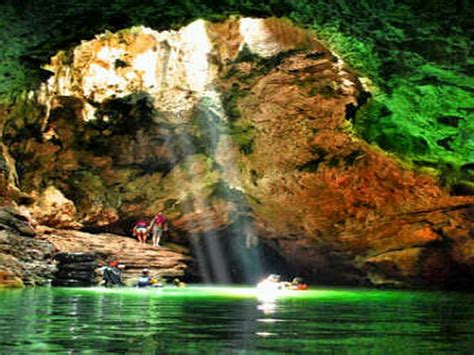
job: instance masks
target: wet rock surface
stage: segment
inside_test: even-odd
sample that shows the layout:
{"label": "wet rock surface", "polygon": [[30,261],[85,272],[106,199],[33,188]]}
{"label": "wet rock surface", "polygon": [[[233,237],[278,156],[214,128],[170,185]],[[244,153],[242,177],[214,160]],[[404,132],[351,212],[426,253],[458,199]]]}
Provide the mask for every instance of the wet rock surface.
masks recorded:
{"label": "wet rock surface", "polygon": [[[46,228],[39,233],[38,238],[51,242],[55,248],[63,253],[58,256],[62,267],[59,273],[64,276],[76,274],[72,279],[81,280],[86,278],[92,282],[90,272],[100,264],[106,264],[111,261],[116,261],[126,266],[123,272],[124,281],[128,284],[136,280],[144,268],[148,268],[151,275],[158,275],[169,278],[176,277],[183,277],[186,271],[188,258],[184,250],[174,251],[165,247],[156,248],[148,244],[140,244],[135,239],[111,234],[92,234],[71,230],[59,230]],[[61,276],[61,280],[67,278]]]}
{"label": "wet rock surface", "polygon": [[97,255],[93,253],[66,253],[62,252],[55,255],[54,259],[58,261],[57,268],[58,270],[55,274],[51,285],[55,286],[76,287],[92,286],[97,284],[97,280],[96,269],[98,268]]}
{"label": "wet rock surface", "polygon": [[56,269],[53,259],[54,249],[51,243],[34,238],[35,233],[27,223],[24,217],[20,216],[12,208],[0,208],[0,286],[5,286],[40,285],[48,284],[53,278],[53,274]]}
{"label": "wet rock surface", "polygon": [[10,232],[19,234],[26,237],[34,237],[36,233],[33,229],[28,218],[21,214],[13,208],[8,207],[0,208],[0,230],[8,231]]}

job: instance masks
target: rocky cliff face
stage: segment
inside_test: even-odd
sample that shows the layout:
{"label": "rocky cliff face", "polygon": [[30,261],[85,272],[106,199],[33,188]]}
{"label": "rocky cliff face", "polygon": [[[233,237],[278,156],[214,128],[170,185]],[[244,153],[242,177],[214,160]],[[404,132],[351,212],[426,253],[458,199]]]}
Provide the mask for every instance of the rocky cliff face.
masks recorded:
{"label": "rocky cliff face", "polygon": [[[173,247],[177,250],[173,250],[166,248],[156,248],[149,245],[140,244],[131,238],[110,234],[92,234],[71,230],[58,230],[46,227],[43,227],[39,229],[38,237],[49,242],[54,246],[55,250],[67,253],[83,253],[86,251],[94,253],[96,256],[95,260],[100,264],[106,265],[111,261],[117,261],[125,265],[122,275],[124,281],[128,286],[134,286],[143,269],[148,268],[151,275],[155,276],[159,275],[162,277],[170,279],[178,277],[182,278],[186,271],[188,259],[183,255],[188,252],[182,248]],[[70,270],[74,270],[75,266],[74,258],[69,266]]]}
{"label": "rocky cliff face", "polygon": [[53,245],[46,241],[36,239],[34,231],[24,216],[20,215],[14,210],[10,208],[0,208],[0,287],[22,287],[24,284],[29,285],[41,285],[48,284],[52,279],[56,269],[55,264],[52,259],[54,251]]}
{"label": "rocky cliff face", "polygon": [[[16,162],[23,197],[16,198],[38,223],[59,228],[106,229],[127,232],[130,221],[163,210],[173,224],[172,240],[192,244],[205,280],[230,281],[238,274],[256,274],[260,260],[252,251],[262,242],[277,251],[289,270],[315,280],[332,283],[397,285],[447,285],[455,280],[473,280],[472,197],[464,196],[451,197],[431,175],[413,170],[354,135],[350,122],[370,95],[353,72],[310,34],[283,20],[244,19],[218,23],[197,21],[178,31],[157,32],[146,28],[137,28],[101,35],[53,58],[48,68],[53,74],[37,96],[28,103],[29,110],[17,110],[10,114],[3,133],[5,146]],[[238,252],[229,252],[236,240]]]}

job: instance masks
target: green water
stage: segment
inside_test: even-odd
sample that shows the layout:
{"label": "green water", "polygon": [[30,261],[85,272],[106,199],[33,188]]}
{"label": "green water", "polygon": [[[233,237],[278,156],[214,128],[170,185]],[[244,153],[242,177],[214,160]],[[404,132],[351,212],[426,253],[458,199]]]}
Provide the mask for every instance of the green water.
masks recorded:
{"label": "green water", "polygon": [[95,288],[88,289],[44,288],[0,291],[0,353],[101,353],[108,352],[131,353],[197,353],[204,354],[317,353],[321,352],[352,353],[472,353],[474,349],[474,296],[469,294],[430,292],[386,291],[355,289],[313,289],[309,291],[293,291],[274,298],[262,300],[257,298],[254,289],[219,287],[190,287],[185,289],[142,290],[138,289],[119,289],[107,290]]}

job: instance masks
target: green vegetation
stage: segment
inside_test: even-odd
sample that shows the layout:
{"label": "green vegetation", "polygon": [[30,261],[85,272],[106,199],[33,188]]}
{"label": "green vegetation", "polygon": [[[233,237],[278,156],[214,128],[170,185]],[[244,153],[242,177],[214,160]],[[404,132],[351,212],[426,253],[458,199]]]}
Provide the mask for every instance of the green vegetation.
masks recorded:
{"label": "green vegetation", "polygon": [[241,114],[237,104],[240,99],[246,96],[248,92],[244,90],[242,90],[238,84],[234,83],[230,88],[230,89],[225,92],[221,95],[222,100],[222,104],[227,116],[231,121],[235,121],[241,117]]}
{"label": "green vegetation", "polygon": [[114,192],[113,189],[108,188],[102,178],[91,170],[84,170],[80,171],[76,171],[68,180],[68,184],[64,184],[64,188],[66,196],[74,201],[74,203],[81,209],[87,210],[94,206],[99,205],[115,207],[120,206],[120,199],[119,194]]}
{"label": "green vegetation", "polygon": [[235,75],[242,83],[251,84],[254,82],[256,77],[265,75],[273,69],[279,66],[284,59],[292,56],[302,51],[302,49],[298,49],[281,52],[272,57],[266,58],[262,57],[257,54],[251,52],[248,46],[244,45],[235,59],[227,64],[235,64],[247,62],[252,64],[252,69],[250,72],[242,73],[238,72],[235,67],[231,66],[229,72],[224,75],[224,78],[229,78]]}
{"label": "green vegetation", "polygon": [[[474,156],[474,98],[472,94],[474,87],[472,72],[473,59],[469,51],[469,35],[465,31],[473,12],[473,7],[466,2],[451,3],[427,2],[396,3],[389,1],[378,4],[370,1],[354,2],[337,1],[333,6],[333,19],[327,17],[327,6],[322,6],[321,2],[298,1],[296,6],[299,11],[295,11],[289,16],[297,23],[302,23],[310,28],[362,76],[366,76],[378,87],[369,105],[359,112],[354,122],[356,130],[363,138],[422,166],[434,166],[442,173],[441,178],[448,184],[465,179],[471,179]],[[315,18],[309,18],[311,13],[318,14]],[[465,168],[466,163],[471,165]]]}
{"label": "green vegetation", "polygon": [[[48,76],[41,68],[57,50],[65,50],[106,30],[115,31],[136,25],[144,25],[160,30],[179,27],[199,18],[215,21],[234,15],[261,17],[286,17],[295,23],[312,31],[362,76],[367,77],[378,89],[374,91],[371,103],[358,113],[354,120],[355,129],[363,138],[422,166],[431,166],[443,172],[443,179],[447,182],[471,179],[474,160],[474,80],[472,76],[474,61],[472,54],[474,3],[468,1],[406,0],[402,1],[298,0],[291,1],[273,0],[176,1],[152,0],[140,2],[129,0],[56,0],[26,0],[22,1],[6,0],[0,7],[0,64],[0,99],[7,102],[26,90],[34,88]],[[236,104],[230,98],[228,110],[238,119],[239,114]]]}
{"label": "green vegetation", "polygon": [[253,146],[255,138],[255,134],[254,127],[250,123],[245,121],[239,120],[240,121],[233,122],[230,126],[230,134],[239,147],[240,152],[247,155],[251,154],[253,151]]}

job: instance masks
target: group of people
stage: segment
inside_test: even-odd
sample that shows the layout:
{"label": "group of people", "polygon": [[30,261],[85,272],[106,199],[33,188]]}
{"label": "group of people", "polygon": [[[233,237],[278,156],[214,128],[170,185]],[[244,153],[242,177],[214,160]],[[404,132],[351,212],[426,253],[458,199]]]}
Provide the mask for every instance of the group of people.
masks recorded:
{"label": "group of people", "polygon": [[[142,270],[142,273],[135,285],[135,287],[141,288],[146,287],[162,287],[166,284],[161,277],[162,276],[154,276],[156,277],[151,276],[149,270],[145,268],[145,269]],[[176,278],[172,280],[172,282],[167,285],[178,287],[184,287],[187,285],[181,281],[177,278]]]}
{"label": "group of people", "polygon": [[[121,264],[116,261],[112,261],[107,265],[103,265],[96,271],[101,275],[102,279],[98,284],[107,287],[111,287],[126,286],[122,276],[122,273],[125,268],[125,264]],[[181,281],[177,278],[173,279],[171,282],[163,280],[161,276],[151,276],[149,269],[145,268],[138,279],[133,285],[138,288],[149,287],[162,287],[166,285],[178,287],[185,287],[186,285]]]}
{"label": "group of people", "polygon": [[152,245],[156,247],[160,247],[160,241],[163,234],[167,229],[167,222],[166,218],[162,212],[160,211],[149,223],[145,220],[138,220],[135,224],[132,230],[132,234],[137,238],[138,242],[145,244],[151,232],[152,240]]}
{"label": "group of people", "polygon": [[309,286],[305,283],[301,277],[294,277],[291,282],[289,281],[281,281],[280,275],[275,274],[271,274],[263,280],[257,285],[257,289],[266,290],[299,290],[297,291],[307,290]]}

